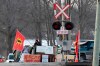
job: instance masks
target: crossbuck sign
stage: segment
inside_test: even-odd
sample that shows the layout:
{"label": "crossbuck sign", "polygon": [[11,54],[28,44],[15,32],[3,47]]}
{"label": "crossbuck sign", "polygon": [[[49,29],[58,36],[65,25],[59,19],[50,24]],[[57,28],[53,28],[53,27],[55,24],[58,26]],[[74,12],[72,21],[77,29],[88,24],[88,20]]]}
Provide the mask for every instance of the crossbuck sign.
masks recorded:
{"label": "crossbuck sign", "polygon": [[65,12],[70,6],[68,3],[65,7],[61,8],[56,2],[54,5],[54,9],[55,11],[57,7],[60,11],[59,13],[55,15],[56,20],[60,15],[64,14],[63,15],[67,18],[65,19],[70,19],[70,18]]}

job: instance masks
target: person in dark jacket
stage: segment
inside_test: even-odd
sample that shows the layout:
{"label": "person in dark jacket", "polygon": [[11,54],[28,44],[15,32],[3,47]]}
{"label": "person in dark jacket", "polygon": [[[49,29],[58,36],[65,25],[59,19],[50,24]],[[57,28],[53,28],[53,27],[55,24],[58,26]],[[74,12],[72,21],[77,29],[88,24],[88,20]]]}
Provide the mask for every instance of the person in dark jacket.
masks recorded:
{"label": "person in dark jacket", "polygon": [[34,52],[36,55],[36,46],[41,46],[41,44],[37,39],[34,44],[34,49],[35,47]]}
{"label": "person in dark jacket", "polygon": [[36,54],[36,46],[41,46],[41,42],[40,42],[37,40],[36,40],[33,46],[30,50],[30,54],[32,54],[32,50],[34,49],[34,54]]}
{"label": "person in dark jacket", "polygon": [[14,56],[14,60],[15,62],[19,62],[21,53],[20,51],[14,50],[13,52]]}

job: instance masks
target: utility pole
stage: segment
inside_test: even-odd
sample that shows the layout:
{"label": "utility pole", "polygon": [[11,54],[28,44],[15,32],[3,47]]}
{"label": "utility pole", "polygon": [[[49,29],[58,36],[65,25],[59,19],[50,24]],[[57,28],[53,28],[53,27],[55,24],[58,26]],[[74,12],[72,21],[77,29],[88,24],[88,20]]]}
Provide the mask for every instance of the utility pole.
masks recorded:
{"label": "utility pole", "polygon": [[[97,9],[96,9],[95,38],[94,38],[93,63],[92,66],[99,66],[99,53],[100,53],[100,49],[99,49],[100,48],[100,0],[97,0]],[[99,50],[99,51],[98,51]]]}

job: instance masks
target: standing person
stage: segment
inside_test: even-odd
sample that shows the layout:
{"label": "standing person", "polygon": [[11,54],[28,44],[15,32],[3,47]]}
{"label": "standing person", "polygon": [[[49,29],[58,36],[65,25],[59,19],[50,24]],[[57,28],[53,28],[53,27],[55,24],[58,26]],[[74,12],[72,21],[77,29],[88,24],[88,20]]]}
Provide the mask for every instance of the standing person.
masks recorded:
{"label": "standing person", "polygon": [[15,49],[13,53],[14,55],[14,60],[15,62],[19,62],[20,58],[20,56],[21,52],[16,50]]}
{"label": "standing person", "polygon": [[34,47],[34,52],[36,55],[36,46],[41,46],[41,43],[37,40],[36,40],[33,47]]}
{"label": "standing person", "polygon": [[16,52],[18,50],[14,50],[13,53],[14,57],[14,61],[15,61],[17,57]]}

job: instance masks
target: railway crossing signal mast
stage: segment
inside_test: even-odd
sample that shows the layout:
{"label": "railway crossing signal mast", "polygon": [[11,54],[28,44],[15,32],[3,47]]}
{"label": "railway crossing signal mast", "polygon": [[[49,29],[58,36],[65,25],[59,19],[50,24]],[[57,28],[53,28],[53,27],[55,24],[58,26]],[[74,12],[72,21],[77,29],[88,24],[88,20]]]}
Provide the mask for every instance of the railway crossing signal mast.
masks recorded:
{"label": "railway crossing signal mast", "polygon": [[[66,13],[66,11],[69,11],[69,9],[71,6],[68,2],[65,6],[65,0],[61,0],[61,6],[54,0],[53,0],[54,12],[55,21],[52,25],[53,29],[57,31],[57,34],[59,34],[63,36],[62,40],[64,41],[65,39],[65,34],[68,34],[68,30],[72,30],[74,27],[73,23],[69,21],[71,20],[70,19],[69,12]],[[64,60],[64,52],[62,52],[62,60]],[[58,20],[59,17],[61,17],[61,20]],[[63,43],[62,45],[62,51],[63,49]],[[68,1],[70,0],[66,0]],[[57,12],[58,12],[58,13],[57,14]],[[67,13],[68,13],[68,14],[67,15]],[[69,37],[68,36],[68,38],[69,38]]]}

